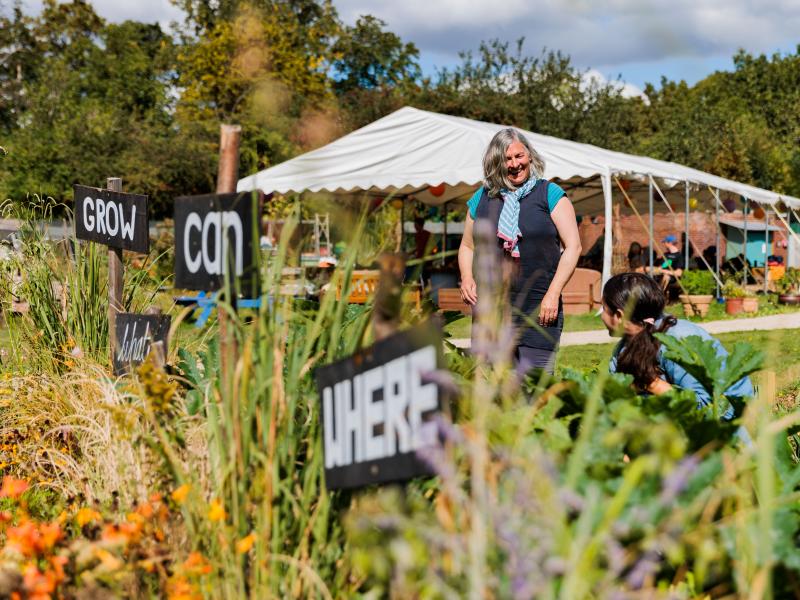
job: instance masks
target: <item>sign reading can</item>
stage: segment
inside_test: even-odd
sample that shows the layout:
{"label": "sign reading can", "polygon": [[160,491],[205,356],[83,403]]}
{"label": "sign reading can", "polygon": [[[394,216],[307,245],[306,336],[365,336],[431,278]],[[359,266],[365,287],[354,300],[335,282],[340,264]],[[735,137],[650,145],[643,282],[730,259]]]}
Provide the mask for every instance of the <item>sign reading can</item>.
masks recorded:
{"label": "sign reading can", "polygon": [[163,342],[165,352],[168,346],[168,337],[171,321],[170,317],[165,315],[146,315],[130,313],[120,313],[116,315],[115,325],[116,343],[113,359],[114,374],[119,375],[129,372],[131,368],[140,365],[147,357],[154,342]]}
{"label": "sign reading can", "polygon": [[258,199],[251,193],[238,193],[182,197],[176,198],[174,210],[175,230],[175,287],[180,288],[207,291],[215,291],[224,287],[226,276],[230,276],[235,290],[249,297],[257,297],[259,292],[257,259],[258,243]]}
{"label": "sign reading can", "polygon": [[321,367],[316,372],[317,385],[322,405],[325,475],[327,489],[347,489],[373,484],[407,480],[414,477],[433,474],[429,466],[417,456],[418,451],[438,445],[437,426],[432,417],[441,411],[441,394],[437,385],[427,380],[427,375],[437,370],[442,363],[440,334],[435,327],[426,325],[396,334],[380,341],[372,347],[344,360]]}
{"label": "sign reading can", "polygon": [[149,253],[148,197],[145,195],[131,194],[78,185],[74,185],[75,217],[75,232],[77,238],[99,243],[115,248],[130,250],[141,253]]}

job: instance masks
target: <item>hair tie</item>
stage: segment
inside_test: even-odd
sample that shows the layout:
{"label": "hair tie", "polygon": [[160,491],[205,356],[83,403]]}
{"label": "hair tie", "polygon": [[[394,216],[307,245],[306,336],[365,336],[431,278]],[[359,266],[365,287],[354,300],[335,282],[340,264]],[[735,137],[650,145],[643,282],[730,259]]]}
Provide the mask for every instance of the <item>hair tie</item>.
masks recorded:
{"label": "hair tie", "polygon": [[646,318],[641,321],[644,323],[646,323],[651,325],[655,325],[655,318],[651,317],[650,318]]}

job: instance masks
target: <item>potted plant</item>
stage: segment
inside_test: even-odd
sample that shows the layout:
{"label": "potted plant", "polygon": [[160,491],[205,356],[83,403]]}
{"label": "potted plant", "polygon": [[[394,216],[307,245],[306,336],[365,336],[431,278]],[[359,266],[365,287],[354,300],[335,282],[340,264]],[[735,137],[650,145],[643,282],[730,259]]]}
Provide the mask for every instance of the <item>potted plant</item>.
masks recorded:
{"label": "potted plant", "polygon": [[683,305],[684,313],[688,316],[705,316],[712,301],[715,288],[715,282],[713,274],[710,271],[704,270],[690,270],[684,271],[680,279],[681,286],[685,293],[680,295],[679,298]]}
{"label": "potted plant", "polygon": [[732,279],[726,281],[723,287],[722,292],[726,300],[726,313],[732,315],[740,313],[744,310],[743,306],[746,293],[745,290]]}
{"label": "potted plant", "polygon": [[782,277],[775,281],[776,290],[779,294],[778,301],[783,304],[789,304],[793,305],[800,304],[800,269],[789,267],[785,271]]}
{"label": "potted plant", "polygon": [[758,312],[759,305],[759,301],[757,296],[753,293],[744,288],[744,295],[742,299],[742,308],[745,313],[754,313]]}

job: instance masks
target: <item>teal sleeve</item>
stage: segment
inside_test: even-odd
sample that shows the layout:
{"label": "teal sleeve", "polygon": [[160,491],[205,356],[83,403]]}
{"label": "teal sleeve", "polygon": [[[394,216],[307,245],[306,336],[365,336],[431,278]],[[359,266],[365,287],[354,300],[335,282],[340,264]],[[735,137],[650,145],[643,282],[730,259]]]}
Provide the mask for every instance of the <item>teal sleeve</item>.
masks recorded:
{"label": "teal sleeve", "polygon": [[470,216],[474,219],[476,218],[476,213],[478,205],[484,189],[482,185],[476,191],[470,199],[468,200],[467,205],[469,212]]}
{"label": "teal sleeve", "polygon": [[547,193],[548,205],[549,210],[552,214],[552,212],[561,198],[565,196],[564,190],[558,185],[552,182],[549,182]]}

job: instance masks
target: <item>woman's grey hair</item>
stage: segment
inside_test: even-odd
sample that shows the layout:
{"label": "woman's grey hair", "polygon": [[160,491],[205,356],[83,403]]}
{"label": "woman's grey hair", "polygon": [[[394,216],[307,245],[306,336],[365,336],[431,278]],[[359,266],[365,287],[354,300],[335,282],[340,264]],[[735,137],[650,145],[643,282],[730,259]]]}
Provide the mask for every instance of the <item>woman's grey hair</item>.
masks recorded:
{"label": "woman's grey hair", "polygon": [[513,142],[518,141],[524,146],[529,154],[531,173],[540,179],[543,175],[545,166],[544,160],[534,149],[526,137],[520,132],[513,128],[507,128],[501,130],[493,137],[488,146],[483,158],[484,186],[490,197],[497,197],[502,189],[512,190],[516,188],[509,180],[506,165],[506,153],[508,148]]}

